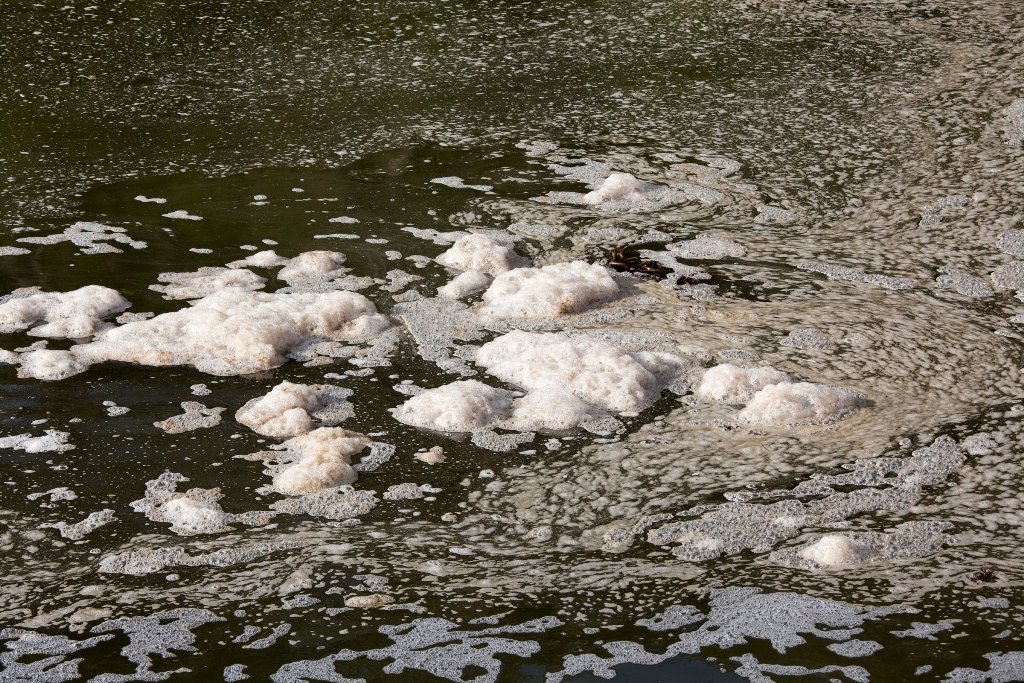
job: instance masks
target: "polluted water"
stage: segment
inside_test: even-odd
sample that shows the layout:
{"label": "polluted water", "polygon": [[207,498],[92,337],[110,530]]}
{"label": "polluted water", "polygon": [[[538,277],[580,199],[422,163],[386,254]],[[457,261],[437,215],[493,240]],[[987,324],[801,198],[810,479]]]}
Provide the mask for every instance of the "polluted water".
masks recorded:
{"label": "polluted water", "polygon": [[1024,79],[1024,8],[1018,0],[703,0],[601,3],[230,1],[68,3],[3,3],[0,102],[0,681],[521,682],[787,681],[999,683],[1024,680]]}

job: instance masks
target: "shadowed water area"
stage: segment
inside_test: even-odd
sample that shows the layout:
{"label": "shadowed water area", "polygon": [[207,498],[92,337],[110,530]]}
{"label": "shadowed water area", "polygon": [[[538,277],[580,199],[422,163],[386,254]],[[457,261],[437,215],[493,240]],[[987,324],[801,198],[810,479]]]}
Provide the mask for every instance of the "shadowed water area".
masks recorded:
{"label": "shadowed water area", "polygon": [[1024,681],[1024,523],[1020,434],[1024,406],[1024,7],[1018,2],[349,2],[0,2],[0,591],[0,681],[599,681]]}

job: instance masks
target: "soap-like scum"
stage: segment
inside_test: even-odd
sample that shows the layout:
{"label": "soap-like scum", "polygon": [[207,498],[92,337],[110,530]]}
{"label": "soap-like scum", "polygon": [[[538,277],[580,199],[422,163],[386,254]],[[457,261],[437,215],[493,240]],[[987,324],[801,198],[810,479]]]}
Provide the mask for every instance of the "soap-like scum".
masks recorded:
{"label": "soap-like scum", "polygon": [[[294,112],[330,112],[310,93],[485,92],[416,113],[419,137],[457,144],[473,162],[442,167],[436,150],[388,157],[388,173],[416,166],[393,197],[409,214],[379,218],[359,202],[317,190],[311,163],[340,163],[399,142],[393,127],[403,116],[379,117],[340,138],[334,121],[306,135],[289,115],[280,130],[251,135],[252,121],[274,119],[261,112],[246,121],[246,144],[275,149],[266,158],[303,168],[281,182],[255,178],[236,195],[217,182],[211,195],[268,212],[251,221],[253,233],[211,240],[224,218],[168,183],[126,188],[135,214],[95,216],[96,230],[66,233],[72,192],[18,190],[58,175],[79,173],[83,179],[140,172],[119,155],[92,154],[88,175],[66,155],[4,153],[30,253],[3,251],[5,273],[95,268],[100,259],[162,259],[172,232],[186,258],[159,270],[194,273],[254,256],[267,238],[288,256],[321,247],[341,249],[349,257],[295,283],[295,291],[357,290],[399,322],[367,340],[306,338],[288,349],[272,379],[123,365],[116,361],[85,368],[70,348],[88,341],[47,337],[48,347],[12,332],[4,371],[4,410],[21,405],[0,438],[76,449],[7,450],[9,492],[54,491],[67,484],[81,495],[53,494],[12,504],[8,668],[23,678],[71,676],[76,658],[111,662],[110,670],[162,675],[210,657],[214,642],[232,648],[207,678],[384,678],[418,669],[455,679],[508,675],[518,662],[543,665],[555,677],[653,663],[674,652],[756,681],[814,673],[838,679],[905,680],[917,672],[954,681],[1021,677],[1015,584],[1018,517],[1019,26],[1000,4],[540,8],[538,19],[444,9],[425,32],[435,41],[463,19],[494,53],[457,31],[424,51],[414,28],[420,18],[394,20],[402,37],[358,50],[358,66],[333,51],[314,21],[295,32],[296,45],[260,53],[260,65],[214,97],[179,97],[173,53],[151,87],[108,60],[96,80],[78,79],[106,94],[104,123],[118,113],[141,125],[152,95],[199,120],[224,106],[244,120],[246,97],[275,110],[249,79],[268,76]],[[417,386],[428,390],[472,378],[540,410],[556,400],[572,418],[571,391],[553,395],[488,375],[477,359],[481,347],[515,331],[597,337],[629,354],[664,353],[693,361],[671,392],[598,436],[545,424],[540,433],[495,427],[455,438],[407,428],[385,414],[410,397],[388,387]],[[571,315],[480,317],[482,276],[449,287],[461,299],[438,303],[432,296],[458,273],[443,272],[429,260],[464,236],[508,227],[536,268],[578,261],[599,267],[618,248],[636,248],[638,259],[661,265],[639,279],[614,275],[630,305],[616,298]],[[252,433],[226,417],[283,381],[354,391],[345,425],[382,441],[350,458],[376,474],[314,494],[267,497],[245,487],[273,482],[252,459],[280,438]],[[200,492],[166,511],[183,529],[223,529],[224,514],[280,512],[255,529],[179,535],[127,507],[164,468],[185,473]],[[761,385],[772,405],[810,407],[812,416],[705,399],[689,390],[709,367],[773,368],[795,381]],[[180,411],[186,387],[204,381],[228,412],[222,424],[169,436],[150,425]],[[46,293],[101,283],[125,294],[140,310],[179,311],[141,289],[159,281],[156,269],[135,290],[94,271],[64,282],[14,279],[3,291],[40,284]],[[528,77],[531,92],[566,74],[556,99],[540,105],[528,97],[504,97],[517,115],[493,118],[470,103]],[[150,170],[170,172],[192,162],[216,176],[248,158],[178,143],[181,157]],[[707,62],[738,67],[727,78],[700,78],[698,87],[665,76],[663,64],[691,59],[686,74],[707,75]],[[668,552],[745,541],[738,553],[691,564]],[[296,244],[304,225],[329,233],[328,217],[359,216],[343,228],[361,233]],[[74,541],[38,524],[117,518]],[[517,140],[533,167],[477,165]],[[817,501],[828,526],[806,529],[787,524]],[[17,82],[26,100],[53,112],[67,87],[46,89],[47,101]],[[197,23],[250,30],[231,7]],[[293,201],[287,230],[266,234],[269,213]],[[394,255],[390,271],[362,271],[381,243]],[[278,294],[273,259],[246,264]],[[689,526],[661,549],[645,539],[659,529]],[[654,79],[614,81],[618,59]],[[913,463],[963,461],[940,478]],[[413,456],[442,445],[446,461],[430,467]],[[555,621],[507,611],[550,604]],[[104,45],[102,29],[89,41],[112,55],[132,41]],[[850,390],[811,399],[799,385]],[[429,209],[415,214],[412,187],[430,197]],[[536,201],[562,191],[595,201]],[[545,49],[531,43],[518,26],[544,33]],[[32,393],[70,398],[37,408]],[[59,31],[87,18],[72,6]],[[558,54],[557,71],[544,71],[544,49]],[[898,672],[876,663],[898,651]],[[438,88],[430,74],[460,72]],[[30,211],[54,212],[51,230]],[[167,207],[132,199],[168,196]]]}

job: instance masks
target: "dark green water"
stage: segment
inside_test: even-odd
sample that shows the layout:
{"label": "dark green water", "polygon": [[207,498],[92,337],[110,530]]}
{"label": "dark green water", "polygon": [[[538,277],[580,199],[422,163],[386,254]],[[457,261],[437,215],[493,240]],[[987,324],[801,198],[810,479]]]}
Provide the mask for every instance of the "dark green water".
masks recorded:
{"label": "dark green water", "polygon": [[[1024,207],[1024,9],[1019,3],[873,2],[200,2],[20,3],[0,2],[0,245],[31,252],[0,256],[0,296],[26,286],[57,293],[97,284],[120,291],[135,312],[168,313],[188,306],[150,289],[161,275],[224,265],[268,248],[288,258],[313,250],[343,251],[351,276],[377,279],[359,290],[382,312],[395,314],[396,346],[367,371],[342,359],[298,360],[252,375],[213,376],[191,368],[101,362],[67,380],[42,382],[0,365],[0,437],[66,431],[73,451],[36,453],[0,448],[1,680],[239,680],[224,668],[240,664],[252,681],[597,681],[613,669],[621,681],[1024,681],[1020,419],[1022,278],[1013,276]],[[434,258],[449,248],[414,231],[496,231],[539,266],[577,259],[605,264],[618,248],[656,250],[705,232],[743,246],[743,254],[682,261],[708,271],[715,296],[624,273],[619,284],[637,297],[627,309],[544,328],[649,339],[703,363],[769,364],[804,380],[855,388],[867,406],[833,425],[753,429],[737,418],[738,408],[667,392],[612,434],[552,431],[503,453],[476,446],[470,437],[400,424],[389,412],[409,398],[392,388],[405,380],[429,389],[465,378],[425,356],[421,330],[401,312],[453,278]],[[164,471],[188,477],[178,490],[219,488],[227,514],[263,511],[278,500],[260,463],[240,458],[279,442],[236,423],[235,410],[285,381],[347,387],[355,413],[343,426],[395,447],[395,455],[353,484],[378,495],[402,482],[428,486],[427,499],[382,501],[351,524],[315,514],[286,514],[221,533],[179,536],[131,506]],[[726,512],[708,535],[725,543],[719,556],[699,562],[671,552],[704,537],[654,544],[645,532],[669,521],[711,520],[718,505],[848,471],[848,464],[885,456],[916,464],[941,436],[957,441],[958,465],[920,485],[913,477],[838,483],[830,491],[871,499],[773,536],[782,521]],[[653,210],[620,211],[538,200],[552,192],[588,192],[571,174],[589,160],[653,183],[713,192]],[[885,534],[884,551],[861,563],[815,569],[792,558],[823,534]],[[18,242],[61,232],[80,220],[116,227],[147,248],[86,255],[76,244]],[[171,435],[154,428],[188,400],[225,409],[219,426]],[[189,557],[133,573],[100,571],[102,562],[134,552],[151,559],[178,547]],[[76,540],[44,524],[77,522],[102,509],[117,518]],[[491,324],[454,336],[449,352],[495,339],[509,328]],[[642,622],[681,604],[698,616],[658,630]],[[830,493],[797,493],[749,501],[760,510],[782,498],[810,506]],[[15,351],[41,339],[20,331],[0,334],[0,350]],[[943,525],[937,543],[900,531],[907,522]],[[349,596],[390,595],[390,608],[345,607]],[[427,466],[413,455],[438,445],[446,462]],[[271,269],[253,267],[271,293],[285,285]],[[422,279],[389,289],[387,275],[397,268]],[[491,190],[449,187],[431,180],[454,176]],[[791,343],[800,330],[818,330],[825,343]],[[468,360],[473,378],[514,391]],[[807,261],[854,270],[827,276]],[[51,339],[48,348],[64,350],[84,340]],[[110,417],[104,401],[131,409]],[[792,213],[773,221],[764,205]],[[203,220],[167,218],[180,209]],[[914,280],[903,289],[880,277]]]}

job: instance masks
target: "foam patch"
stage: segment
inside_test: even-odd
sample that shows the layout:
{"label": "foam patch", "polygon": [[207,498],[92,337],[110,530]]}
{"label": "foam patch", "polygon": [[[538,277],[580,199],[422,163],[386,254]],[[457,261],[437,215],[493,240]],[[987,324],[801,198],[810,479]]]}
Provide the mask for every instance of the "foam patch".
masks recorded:
{"label": "foam patch", "polygon": [[294,437],[311,431],[314,427],[314,417],[329,427],[336,425],[355,414],[347,398],[352,394],[351,390],[325,385],[303,385],[284,381],[264,396],[252,399],[236,412],[235,420],[260,434],[273,437]]}
{"label": "foam patch", "polygon": [[586,311],[620,297],[619,286],[605,267],[575,261],[536,268],[521,268],[512,270],[499,275],[483,295],[483,303],[478,312],[485,316],[504,318],[555,318],[564,315]]}

